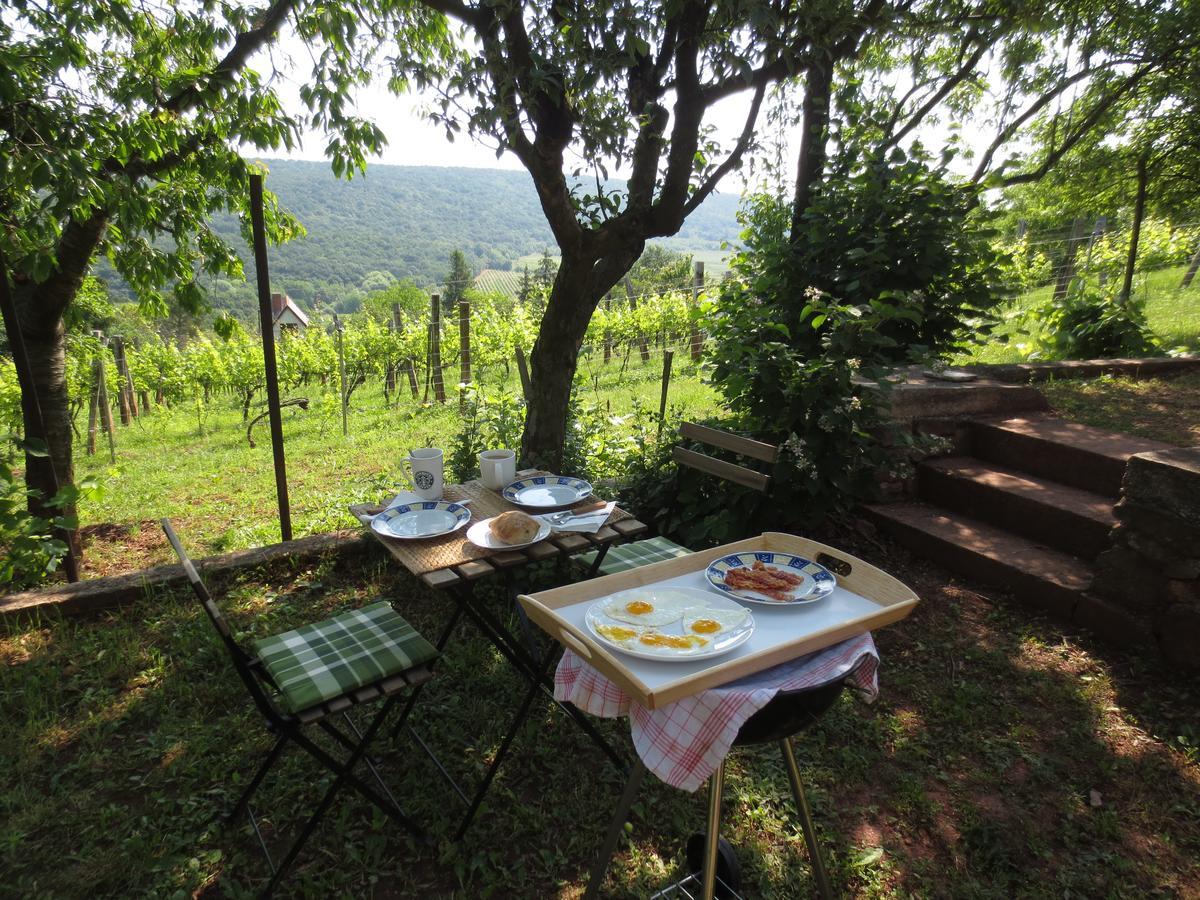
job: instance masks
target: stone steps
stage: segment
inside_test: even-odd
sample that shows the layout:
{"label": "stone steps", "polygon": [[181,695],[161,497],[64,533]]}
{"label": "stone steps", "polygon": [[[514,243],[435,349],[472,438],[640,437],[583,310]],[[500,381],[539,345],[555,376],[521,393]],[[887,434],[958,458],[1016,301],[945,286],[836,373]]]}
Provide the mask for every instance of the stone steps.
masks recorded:
{"label": "stone steps", "polygon": [[1110,498],[970,457],[958,456],[925,461],[918,468],[918,494],[925,502],[995,525],[1049,547],[1086,559],[1092,559],[1108,547],[1110,530],[1116,523]]}
{"label": "stone steps", "polygon": [[1066,620],[1072,619],[1080,598],[1092,582],[1091,568],[1079,558],[1039,544],[993,525],[921,502],[903,502],[868,506],[864,509],[871,520],[909,549],[954,571],[1008,589],[1022,602]]}
{"label": "stone steps", "polygon": [[971,453],[975,457],[1052,481],[1104,495],[1115,500],[1118,496],[1127,461],[1135,453],[1170,449],[1170,445],[1155,441],[1112,433],[1045,414],[1027,414],[1015,417],[975,419],[970,424]]}

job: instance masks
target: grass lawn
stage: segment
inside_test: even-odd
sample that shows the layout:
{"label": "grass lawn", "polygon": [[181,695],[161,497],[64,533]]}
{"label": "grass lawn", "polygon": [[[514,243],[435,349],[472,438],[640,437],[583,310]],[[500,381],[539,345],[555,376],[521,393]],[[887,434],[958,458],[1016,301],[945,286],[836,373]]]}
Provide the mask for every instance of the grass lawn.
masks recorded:
{"label": "grass lawn", "polygon": [[[1135,279],[1135,295],[1146,298],[1147,316],[1151,329],[1161,340],[1165,350],[1182,347],[1193,350],[1200,349],[1200,277],[1185,290],[1179,288],[1186,266],[1178,266],[1140,274]],[[1025,320],[1025,315],[1030,308],[1050,298],[1054,287],[1048,285],[1018,296],[1000,311],[1005,320],[994,336],[1006,338],[1006,342],[992,340],[955,360],[956,364],[979,363],[1009,363],[1025,361],[1036,346],[1032,323]]]}
{"label": "grass lawn", "polygon": [[[869,707],[847,694],[818,727],[797,739],[797,750],[835,883],[850,897],[1200,897],[1200,736],[1195,719],[1200,683],[1123,656],[1045,622],[886,545],[833,538],[910,582],[925,601],[910,619],[879,634],[882,697]],[[163,595],[99,619],[4,626],[0,636],[0,728],[0,868],[6,897],[154,896],[243,897],[263,886],[265,869],[247,827],[216,824],[270,744],[198,606],[187,596]],[[364,803],[345,794],[309,845],[286,888],[296,897],[578,897],[620,783],[602,755],[561,716],[542,710],[527,727],[467,840],[420,849]],[[381,555],[254,572],[221,592],[237,629],[254,636],[290,627],[383,595],[428,634],[436,631],[447,604],[393,569]],[[812,884],[778,752],[769,747],[735,754],[727,784],[725,822],[744,869],[747,897],[794,898],[812,895]],[[417,712],[418,727],[459,775],[475,775],[497,747],[503,717],[517,701],[519,685],[502,661],[471,631],[458,634]],[[704,821],[704,794],[687,795],[649,778],[611,872],[606,896],[645,897],[676,870],[685,838]],[[449,834],[460,810],[424,759],[404,743],[383,754],[385,771],[411,809],[440,836]],[[286,758],[281,779],[268,781],[259,803],[275,828],[295,820],[327,780],[299,754]],[[630,747],[626,722],[602,723],[619,747]]]}
{"label": "grass lawn", "polygon": [[[81,504],[80,516],[85,546],[85,574],[90,577],[115,574],[169,561],[174,557],[154,522],[169,515],[191,539],[197,556],[277,542],[279,537],[269,426],[264,418],[254,430],[257,447],[250,449],[236,399],[215,398],[200,430],[195,409],[157,410],[117,430],[117,462],[111,463],[101,435],[97,456],[86,457],[77,449],[77,476],[94,476],[103,487],[99,497]],[[285,448],[294,535],[299,536],[358,525],[346,510],[349,503],[378,498],[401,478],[398,463],[411,447],[448,446],[462,424],[453,396],[445,406],[421,405],[405,395],[397,406],[385,406],[381,383],[369,382],[353,394],[348,436],[343,438],[336,391],[310,385],[289,393],[313,400],[308,412],[292,406],[283,410]],[[584,402],[600,401],[614,416],[629,413],[635,400],[657,411],[660,396],[662,361],[656,354],[643,366],[635,352],[624,370],[621,356],[604,365],[599,355],[582,357],[579,370],[588,388],[580,392]],[[668,402],[694,418],[716,410],[717,397],[678,354]],[[491,392],[517,390],[515,369],[506,382],[491,384]]]}
{"label": "grass lawn", "polygon": [[1057,413],[1070,420],[1093,426],[1182,446],[1200,446],[1200,372],[1171,379],[1134,380],[1127,378],[1107,376],[1088,380],[1062,380],[1039,386]]}

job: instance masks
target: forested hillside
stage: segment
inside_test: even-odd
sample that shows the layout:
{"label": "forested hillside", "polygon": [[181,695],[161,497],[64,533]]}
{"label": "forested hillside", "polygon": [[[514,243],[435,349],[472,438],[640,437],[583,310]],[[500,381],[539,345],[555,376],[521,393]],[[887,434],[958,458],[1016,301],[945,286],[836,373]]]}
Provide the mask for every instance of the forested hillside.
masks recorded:
{"label": "forested hillside", "polygon": [[[409,278],[421,286],[438,284],[444,279],[452,250],[462,249],[472,270],[508,269],[518,257],[555,247],[528,174],[523,171],[371,165],[366,175],[348,182],[334,177],[327,163],[270,159],[267,185],[306,227],[308,235],[270,251],[272,283],[309,308],[315,299],[342,310],[356,309],[369,273],[387,273],[397,279]],[[713,250],[738,236],[736,193],[715,194],[689,218],[680,234],[662,242],[678,250]],[[251,313],[254,293],[251,284],[216,283],[210,286],[214,308]],[[215,223],[219,232],[244,249],[236,221],[224,216]],[[122,295],[109,269],[98,272]],[[379,286],[378,274],[366,286]]]}

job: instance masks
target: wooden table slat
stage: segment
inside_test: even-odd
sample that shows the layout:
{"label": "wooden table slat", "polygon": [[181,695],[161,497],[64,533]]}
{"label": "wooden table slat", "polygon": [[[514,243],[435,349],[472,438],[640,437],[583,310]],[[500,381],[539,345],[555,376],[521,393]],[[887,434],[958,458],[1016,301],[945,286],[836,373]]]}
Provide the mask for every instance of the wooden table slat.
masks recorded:
{"label": "wooden table slat", "polygon": [[530,560],[537,562],[552,558],[560,554],[559,548],[548,540],[533,545],[525,549],[525,553]]}
{"label": "wooden table slat", "polygon": [[440,569],[422,574],[420,578],[429,586],[436,589],[452,586],[462,580],[460,576],[452,570],[446,569]]}
{"label": "wooden table slat", "polygon": [[598,545],[603,545],[608,544],[620,538],[622,536],[613,528],[607,525],[600,528],[596,533],[582,535]]}
{"label": "wooden table slat", "polygon": [[580,534],[570,533],[559,533],[551,536],[550,540],[561,549],[564,553],[574,553],[591,547],[591,541],[587,538]]}
{"label": "wooden table slat", "polygon": [[488,562],[484,560],[472,560],[454,567],[456,572],[465,579],[472,580],[495,573],[495,568]]}
{"label": "wooden table slat", "polygon": [[647,530],[647,525],[635,519],[630,518],[612,523],[611,527],[619,533],[623,537],[627,537],[641,533]]}
{"label": "wooden table slat", "polygon": [[515,551],[502,551],[488,558],[488,562],[499,568],[508,568],[513,566],[525,564],[529,559],[525,552]]}

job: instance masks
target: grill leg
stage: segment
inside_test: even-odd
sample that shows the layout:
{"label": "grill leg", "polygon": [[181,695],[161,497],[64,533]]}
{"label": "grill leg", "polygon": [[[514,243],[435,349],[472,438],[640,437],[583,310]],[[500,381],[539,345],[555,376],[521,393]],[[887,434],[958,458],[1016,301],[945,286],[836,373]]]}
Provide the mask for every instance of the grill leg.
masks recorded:
{"label": "grill leg", "polygon": [[724,759],[710,778],[706,839],[702,876],[702,900],[714,900],[717,871],[717,857],[719,841],[719,833],[725,764]]}
{"label": "grill leg", "polygon": [[799,812],[802,829],[819,893],[823,900],[832,900],[834,894],[825,868],[809,806],[805,794],[790,739],[785,737],[780,742],[794,798]]}

